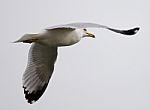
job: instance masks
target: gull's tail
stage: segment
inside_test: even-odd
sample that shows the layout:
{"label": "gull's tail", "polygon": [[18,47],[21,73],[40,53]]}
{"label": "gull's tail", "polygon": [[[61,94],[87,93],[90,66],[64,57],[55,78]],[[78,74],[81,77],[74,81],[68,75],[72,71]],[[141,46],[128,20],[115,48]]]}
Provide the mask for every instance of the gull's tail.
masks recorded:
{"label": "gull's tail", "polygon": [[26,34],[24,35],[18,40],[13,42],[14,43],[22,42],[25,43],[29,43],[36,42],[38,39],[37,35],[39,34]]}

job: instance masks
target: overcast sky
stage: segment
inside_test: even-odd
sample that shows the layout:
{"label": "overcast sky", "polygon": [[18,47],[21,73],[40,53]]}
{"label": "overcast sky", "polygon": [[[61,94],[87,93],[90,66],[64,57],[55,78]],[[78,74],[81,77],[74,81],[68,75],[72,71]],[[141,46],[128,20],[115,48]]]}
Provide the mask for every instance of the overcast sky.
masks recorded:
{"label": "overcast sky", "polygon": [[[150,0],[0,0],[0,31],[1,29],[0,51],[1,55],[0,60],[0,74],[1,72],[0,81],[0,110],[150,110],[150,46],[149,21],[150,17],[149,13],[150,9],[149,4],[150,4]],[[132,28],[138,26],[142,27],[139,33],[131,37],[127,37],[123,35],[118,34],[102,29],[90,29],[88,30],[96,35],[96,39],[85,38],[77,44],[69,47],[60,48],[59,53],[54,72],[49,85],[44,94],[37,102],[32,105],[27,103],[24,97],[22,86],[22,75],[25,69],[27,62],[27,57],[30,44],[13,44],[11,42],[16,40],[26,33],[36,33],[49,26],[73,22],[92,22],[106,25],[111,27],[123,29]]]}

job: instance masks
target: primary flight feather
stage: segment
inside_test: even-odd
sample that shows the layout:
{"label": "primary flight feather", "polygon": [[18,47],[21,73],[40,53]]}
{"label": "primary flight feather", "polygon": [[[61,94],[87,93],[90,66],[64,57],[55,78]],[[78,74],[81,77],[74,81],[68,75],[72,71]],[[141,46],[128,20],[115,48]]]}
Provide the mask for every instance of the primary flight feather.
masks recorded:
{"label": "primary flight feather", "polygon": [[127,30],[121,30],[110,28],[110,27],[94,23],[71,23],[69,24],[59,25],[50,27],[45,29],[45,31],[37,34],[26,34],[14,43],[20,42],[27,43],[32,43],[32,45],[29,52],[28,59],[28,64],[22,78],[25,97],[30,104],[31,104],[36,101],[41,97],[45,90],[48,84],[54,70],[54,64],[57,58],[57,48],[61,46],[69,46],[74,44],[80,41],[82,37],[83,38],[86,37],[90,37],[94,38],[96,36],[88,32],[86,28],[104,28],[112,31],[118,33],[126,35],[133,35],[137,33],[139,29],[139,27]]}

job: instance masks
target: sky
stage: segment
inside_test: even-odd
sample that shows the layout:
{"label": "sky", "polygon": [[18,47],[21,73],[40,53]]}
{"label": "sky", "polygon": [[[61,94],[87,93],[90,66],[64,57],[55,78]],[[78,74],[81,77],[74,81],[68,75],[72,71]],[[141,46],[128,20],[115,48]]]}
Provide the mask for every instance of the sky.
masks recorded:
{"label": "sky", "polygon": [[[150,0],[74,0],[0,0],[0,26],[1,30],[0,51],[1,55],[0,60],[0,71],[1,75],[0,80],[0,110],[42,110],[47,110],[150,110],[150,60],[149,55],[150,44],[149,21],[150,17],[149,13],[150,7],[149,8]],[[141,27],[140,31],[136,35],[129,37],[108,31],[104,29],[87,29],[91,32],[94,33],[96,37],[95,39],[85,38],[78,43],[72,46],[59,48],[58,57],[55,66],[55,70],[48,86],[48,87],[42,97],[35,103],[31,105],[27,103],[24,97],[22,86],[22,75],[27,64],[27,58],[30,45],[21,43],[18,44],[10,43],[20,38],[23,34],[30,33],[37,33],[47,27],[60,24],[71,23],[73,22],[88,22],[97,23],[120,29],[125,29],[132,28],[137,26]]]}

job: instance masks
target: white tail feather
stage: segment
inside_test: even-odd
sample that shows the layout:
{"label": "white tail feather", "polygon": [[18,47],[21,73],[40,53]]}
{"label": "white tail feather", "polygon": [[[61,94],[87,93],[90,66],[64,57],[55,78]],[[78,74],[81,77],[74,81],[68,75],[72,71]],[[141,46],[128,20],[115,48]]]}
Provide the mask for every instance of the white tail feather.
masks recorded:
{"label": "white tail feather", "polygon": [[37,34],[27,34],[23,35],[19,40],[12,42],[15,43],[22,42],[27,43],[31,43],[38,39],[37,36]]}

